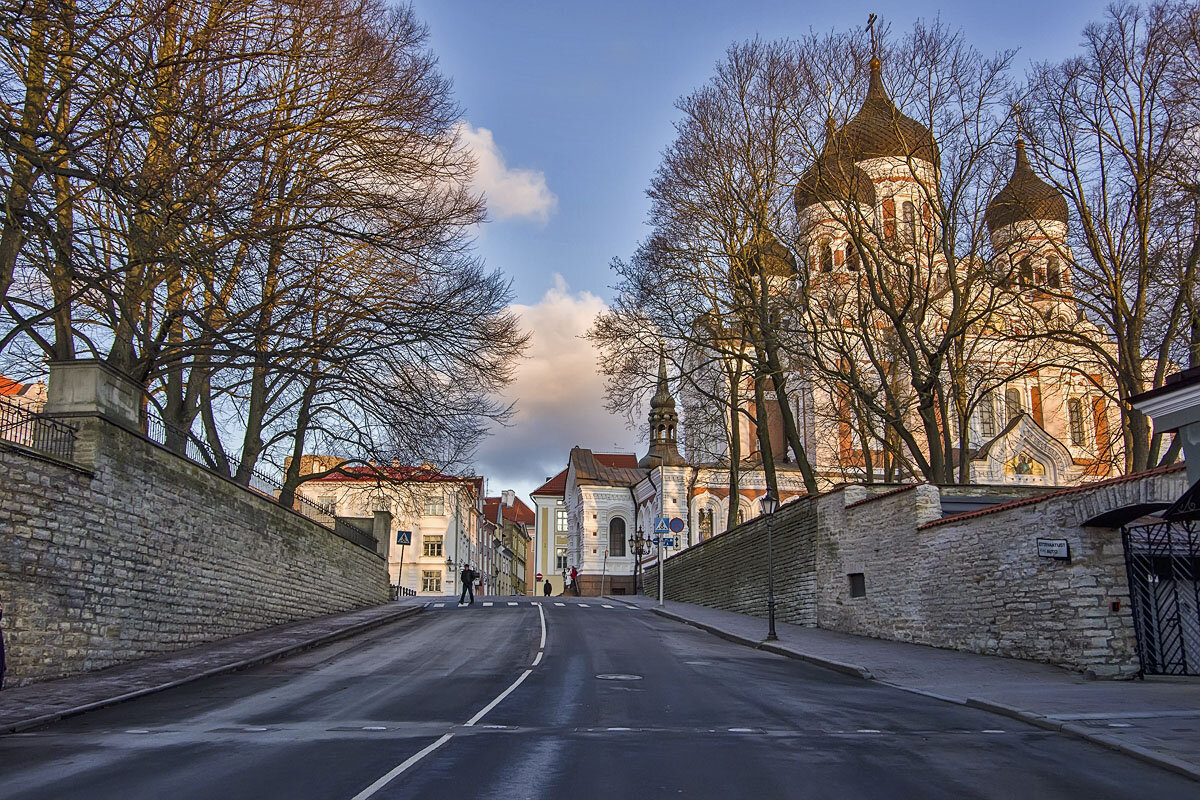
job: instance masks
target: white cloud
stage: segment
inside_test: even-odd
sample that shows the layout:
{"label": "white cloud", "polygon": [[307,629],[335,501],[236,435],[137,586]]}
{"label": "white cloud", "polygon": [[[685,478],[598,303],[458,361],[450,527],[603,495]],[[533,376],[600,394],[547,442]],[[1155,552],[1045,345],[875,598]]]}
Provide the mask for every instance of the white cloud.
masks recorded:
{"label": "white cloud", "polygon": [[597,314],[607,308],[601,298],[588,292],[572,293],[561,275],[554,275],[554,284],[537,304],[512,306],[532,335],[528,356],[505,394],[518,405],[511,427],[497,429],[478,451],[477,466],[488,479],[490,494],[511,487],[527,499],[529,491],[566,467],[571,446],[578,445],[601,452],[636,452],[638,434],[625,428],[622,419],[604,410],[604,379],[597,366],[595,349],[583,336]]}
{"label": "white cloud", "polygon": [[459,136],[474,158],[477,166],[473,181],[474,188],[485,195],[490,215],[497,220],[520,218],[546,223],[557,207],[557,198],[547,185],[545,174],[539,170],[508,167],[490,129],[459,123]]}

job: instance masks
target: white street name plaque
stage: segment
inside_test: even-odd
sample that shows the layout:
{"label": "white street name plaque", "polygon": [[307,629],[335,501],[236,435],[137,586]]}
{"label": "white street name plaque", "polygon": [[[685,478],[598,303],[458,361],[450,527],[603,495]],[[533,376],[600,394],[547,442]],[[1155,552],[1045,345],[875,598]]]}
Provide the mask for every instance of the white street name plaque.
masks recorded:
{"label": "white street name plaque", "polygon": [[1042,557],[1060,559],[1070,559],[1069,542],[1065,539],[1049,539],[1037,538],[1037,545],[1038,555]]}

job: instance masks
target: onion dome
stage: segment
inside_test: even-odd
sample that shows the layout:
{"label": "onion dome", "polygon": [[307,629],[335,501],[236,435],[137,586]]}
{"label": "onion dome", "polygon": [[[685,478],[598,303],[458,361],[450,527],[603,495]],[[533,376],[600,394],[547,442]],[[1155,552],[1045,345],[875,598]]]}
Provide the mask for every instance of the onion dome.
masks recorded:
{"label": "onion dome", "polygon": [[1024,140],[1018,139],[1016,145],[1016,161],[1012,175],[1008,182],[988,204],[985,213],[985,221],[990,232],[994,233],[1001,228],[1026,220],[1054,221],[1068,223],[1068,202],[1058,190],[1041,179],[1033,170],[1027,160]]}
{"label": "onion dome", "polygon": [[853,156],[848,152],[842,151],[831,142],[826,144],[826,150],[802,176],[794,191],[794,201],[797,213],[801,213],[804,209],[822,202],[831,203],[851,201],[873,207],[877,201],[874,183],[864,170],[855,165]]}
{"label": "onion dome", "polygon": [[797,263],[791,251],[778,241],[770,232],[761,231],[741,248],[739,261],[744,264],[747,274],[751,276],[758,275],[760,271],[769,276],[791,278],[797,274]]}
{"label": "onion dome", "polygon": [[881,61],[873,56],[870,63],[870,80],[866,98],[859,111],[837,134],[841,148],[852,154],[856,161],[885,157],[916,158],[937,164],[938,151],[926,126],[899,112],[884,87],[881,76]]}

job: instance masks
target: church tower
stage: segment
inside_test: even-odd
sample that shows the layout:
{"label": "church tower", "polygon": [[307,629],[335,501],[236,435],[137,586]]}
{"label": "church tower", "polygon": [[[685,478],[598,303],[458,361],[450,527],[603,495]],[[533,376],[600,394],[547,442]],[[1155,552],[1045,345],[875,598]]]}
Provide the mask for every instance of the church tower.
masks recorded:
{"label": "church tower", "polygon": [[651,400],[651,409],[649,415],[650,446],[648,452],[639,462],[641,468],[652,468],[660,466],[680,466],[686,463],[677,449],[678,415],[674,398],[670,392],[666,373],[665,354],[660,352],[660,360],[656,391]]}

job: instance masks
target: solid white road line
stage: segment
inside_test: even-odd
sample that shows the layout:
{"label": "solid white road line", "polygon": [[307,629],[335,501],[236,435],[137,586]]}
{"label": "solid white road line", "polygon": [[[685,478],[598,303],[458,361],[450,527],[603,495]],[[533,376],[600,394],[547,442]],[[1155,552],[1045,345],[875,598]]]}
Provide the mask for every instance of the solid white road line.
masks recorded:
{"label": "solid white road line", "polygon": [[350,800],[366,800],[374,795],[391,781],[450,740],[453,734],[448,733],[409,758],[388,772],[358,794]]}
{"label": "solid white road line", "polygon": [[473,726],[512,692],[532,673],[532,669],[528,669],[505,690],[482,709],[477,714],[464,724],[464,728]]}
{"label": "solid white road line", "polygon": [[[367,800],[398,776],[453,738],[453,733],[447,733],[437,740],[403,762],[356,795],[350,800]],[[512,684],[465,723],[463,727],[472,727],[511,693],[533,672],[532,668],[526,670]],[[545,646],[547,633],[544,611],[539,603],[540,638],[539,651],[531,666],[540,664]]]}
{"label": "solid white road line", "polygon": [[547,631],[544,611],[539,604],[538,608],[541,628],[541,634],[539,646],[539,650],[544,649],[546,644],[547,636]]}

